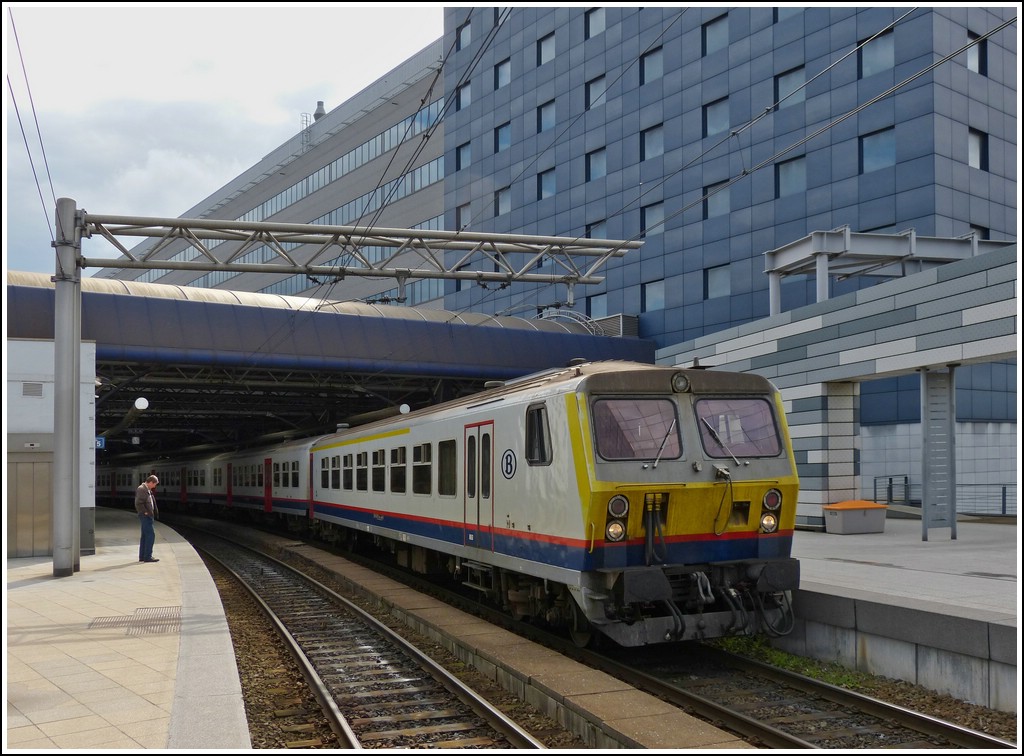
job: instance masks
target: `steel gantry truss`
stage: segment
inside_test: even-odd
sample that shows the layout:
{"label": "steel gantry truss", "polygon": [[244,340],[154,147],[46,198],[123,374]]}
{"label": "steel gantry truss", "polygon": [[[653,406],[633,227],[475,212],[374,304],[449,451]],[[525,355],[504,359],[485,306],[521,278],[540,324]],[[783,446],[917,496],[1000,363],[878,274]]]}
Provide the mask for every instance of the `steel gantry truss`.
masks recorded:
{"label": "steel gantry truss", "polygon": [[[202,272],[271,273],[340,280],[349,277],[396,278],[402,300],[407,280],[446,279],[491,283],[525,282],[567,285],[569,306],[573,305],[573,286],[597,284],[604,280],[595,274],[609,261],[641,246],[642,241],[536,236],[368,227],[194,219],[92,215],[81,210],[79,222],[82,237],[102,236],[125,256],[117,261],[82,258],[81,267],[176,270]],[[192,260],[162,258],[172,243],[183,239],[196,253]],[[245,263],[238,260],[261,244],[278,259],[267,263]],[[117,237],[149,237],[159,240],[142,253],[128,249]],[[234,242],[227,258],[218,259],[208,242]],[[293,245],[311,245],[313,252],[301,263],[289,248]],[[362,250],[372,246],[391,250],[383,259],[375,262]],[[553,262],[552,273],[536,273],[539,262]],[[491,270],[469,269],[480,263],[492,266]],[[419,266],[398,265],[411,257]]]}

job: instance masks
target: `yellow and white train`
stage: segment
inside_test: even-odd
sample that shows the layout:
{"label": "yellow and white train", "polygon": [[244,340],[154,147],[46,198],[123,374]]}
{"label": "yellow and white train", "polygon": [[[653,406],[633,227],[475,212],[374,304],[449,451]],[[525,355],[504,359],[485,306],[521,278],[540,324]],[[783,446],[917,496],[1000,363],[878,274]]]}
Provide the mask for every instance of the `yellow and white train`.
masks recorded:
{"label": "yellow and white train", "polygon": [[389,550],[400,564],[424,575],[445,573],[472,587],[514,615],[566,628],[580,645],[600,634],[625,647],[756,632],[783,634],[793,627],[789,593],[799,585],[799,563],[791,555],[799,483],[781,399],[769,381],[757,375],[619,362],[579,363],[491,386],[479,394],[311,439],[201,459],[173,460],[126,470],[101,470],[97,490],[123,500],[147,473],[159,475],[163,503],[175,498],[194,512],[230,509],[266,514],[281,527],[309,529],[322,537],[353,545],[367,543]]}

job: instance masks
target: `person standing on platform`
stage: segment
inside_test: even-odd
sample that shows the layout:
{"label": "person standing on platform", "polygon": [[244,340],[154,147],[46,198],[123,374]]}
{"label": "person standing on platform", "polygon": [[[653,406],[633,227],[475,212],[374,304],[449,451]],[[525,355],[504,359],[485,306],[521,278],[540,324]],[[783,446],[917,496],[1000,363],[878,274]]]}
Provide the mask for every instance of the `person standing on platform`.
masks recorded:
{"label": "person standing on platform", "polygon": [[146,478],[145,482],[137,488],[135,498],[135,507],[139,517],[141,528],[141,533],[139,551],[139,562],[156,562],[160,560],[153,557],[152,553],[155,540],[154,521],[159,515],[153,490],[159,482],[157,476],[151,475]]}

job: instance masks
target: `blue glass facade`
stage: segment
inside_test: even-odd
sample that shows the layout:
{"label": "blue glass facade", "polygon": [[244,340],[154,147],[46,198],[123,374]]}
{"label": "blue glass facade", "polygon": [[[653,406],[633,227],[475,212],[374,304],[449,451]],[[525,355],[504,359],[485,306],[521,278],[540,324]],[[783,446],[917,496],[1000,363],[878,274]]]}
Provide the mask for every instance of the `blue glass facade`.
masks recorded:
{"label": "blue glass facade", "polygon": [[[768,283],[762,254],[814,232],[847,225],[856,232],[896,233],[913,227],[919,235],[1017,238],[1017,66],[1015,8],[606,7],[599,15],[584,7],[446,8],[445,13],[445,91],[466,91],[466,105],[445,117],[445,226],[476,231],[571,236],[644,239],[644,247],[606,265],[603,285],[577,288],[574,309],[594,315],[638,315],[640,336],[668,346],[768,315]],[[961,419],[1016,419],[1012,365],[961,369]],[[445,309],[503,313],[565,301],[565,288],[518,284],[502,288],[458,287],[447,282]],[[909,420],[916,412],[917,385],[908,379],[893,379],[864,391],[861,422]],[[784,310],[815,301],[813,282],[789,279],[782,288]],[[878,282],[862,276],[833,282],[833,296]],[[470,24],[472,41],[456,50],[456,30]],[[473,161],[457,170],[456,152],[469,144]],[[975,399],[988,374],[984,391],[1003,400]]]}

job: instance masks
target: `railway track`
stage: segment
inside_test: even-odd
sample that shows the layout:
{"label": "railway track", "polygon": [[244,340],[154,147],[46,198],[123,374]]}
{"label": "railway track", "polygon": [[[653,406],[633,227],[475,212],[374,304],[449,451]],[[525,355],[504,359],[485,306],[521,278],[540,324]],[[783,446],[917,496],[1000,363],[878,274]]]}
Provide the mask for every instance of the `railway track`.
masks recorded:
{"label": "railway track", "polygon": [[[582,662],[602,670],[741,737],[759,748],[843,749],[858,750],[881,748],[914,749],[966,749],[979,750],[1017,749],[1013,743],[930,716],[698,644],[688,644],[668,650],[664,647],[631,649],[617,656],[580,650],[563,638],[552,636],[534,627],[523,628],[522,633]],[[489,611],[482,606],[474,609],[462,607],[490,619]],[[505,615],[497,615],[494,620],[508,626],[511,620]],[[392,577],[402,579],[400,574],[381,568]],[[435,583],[431,593],[444,594]],[[457,597],[446,593],[446,599],[457,603]],[[313,574],[326,575],[315,568]]]}
{"label": "railway track", "polygon": [[263,608],[293,651],[342,748],[443,748],[532,749],[542,747],[535,739],[427,656],[364,611],[325,586],[270,557],[207,534],[189,533],[193,545],[233,574]]}
{"label": "railway track", "polygon": [[1014,744],[929,716],[771,666],[698,644],[672,656],[650,652],[631,654],[628,662],[617,661],[609,657],[595,655],[591,662],[614,675],[747,738],[750,743],[763,747],[842,750],[883,749],[1017,749]]}

